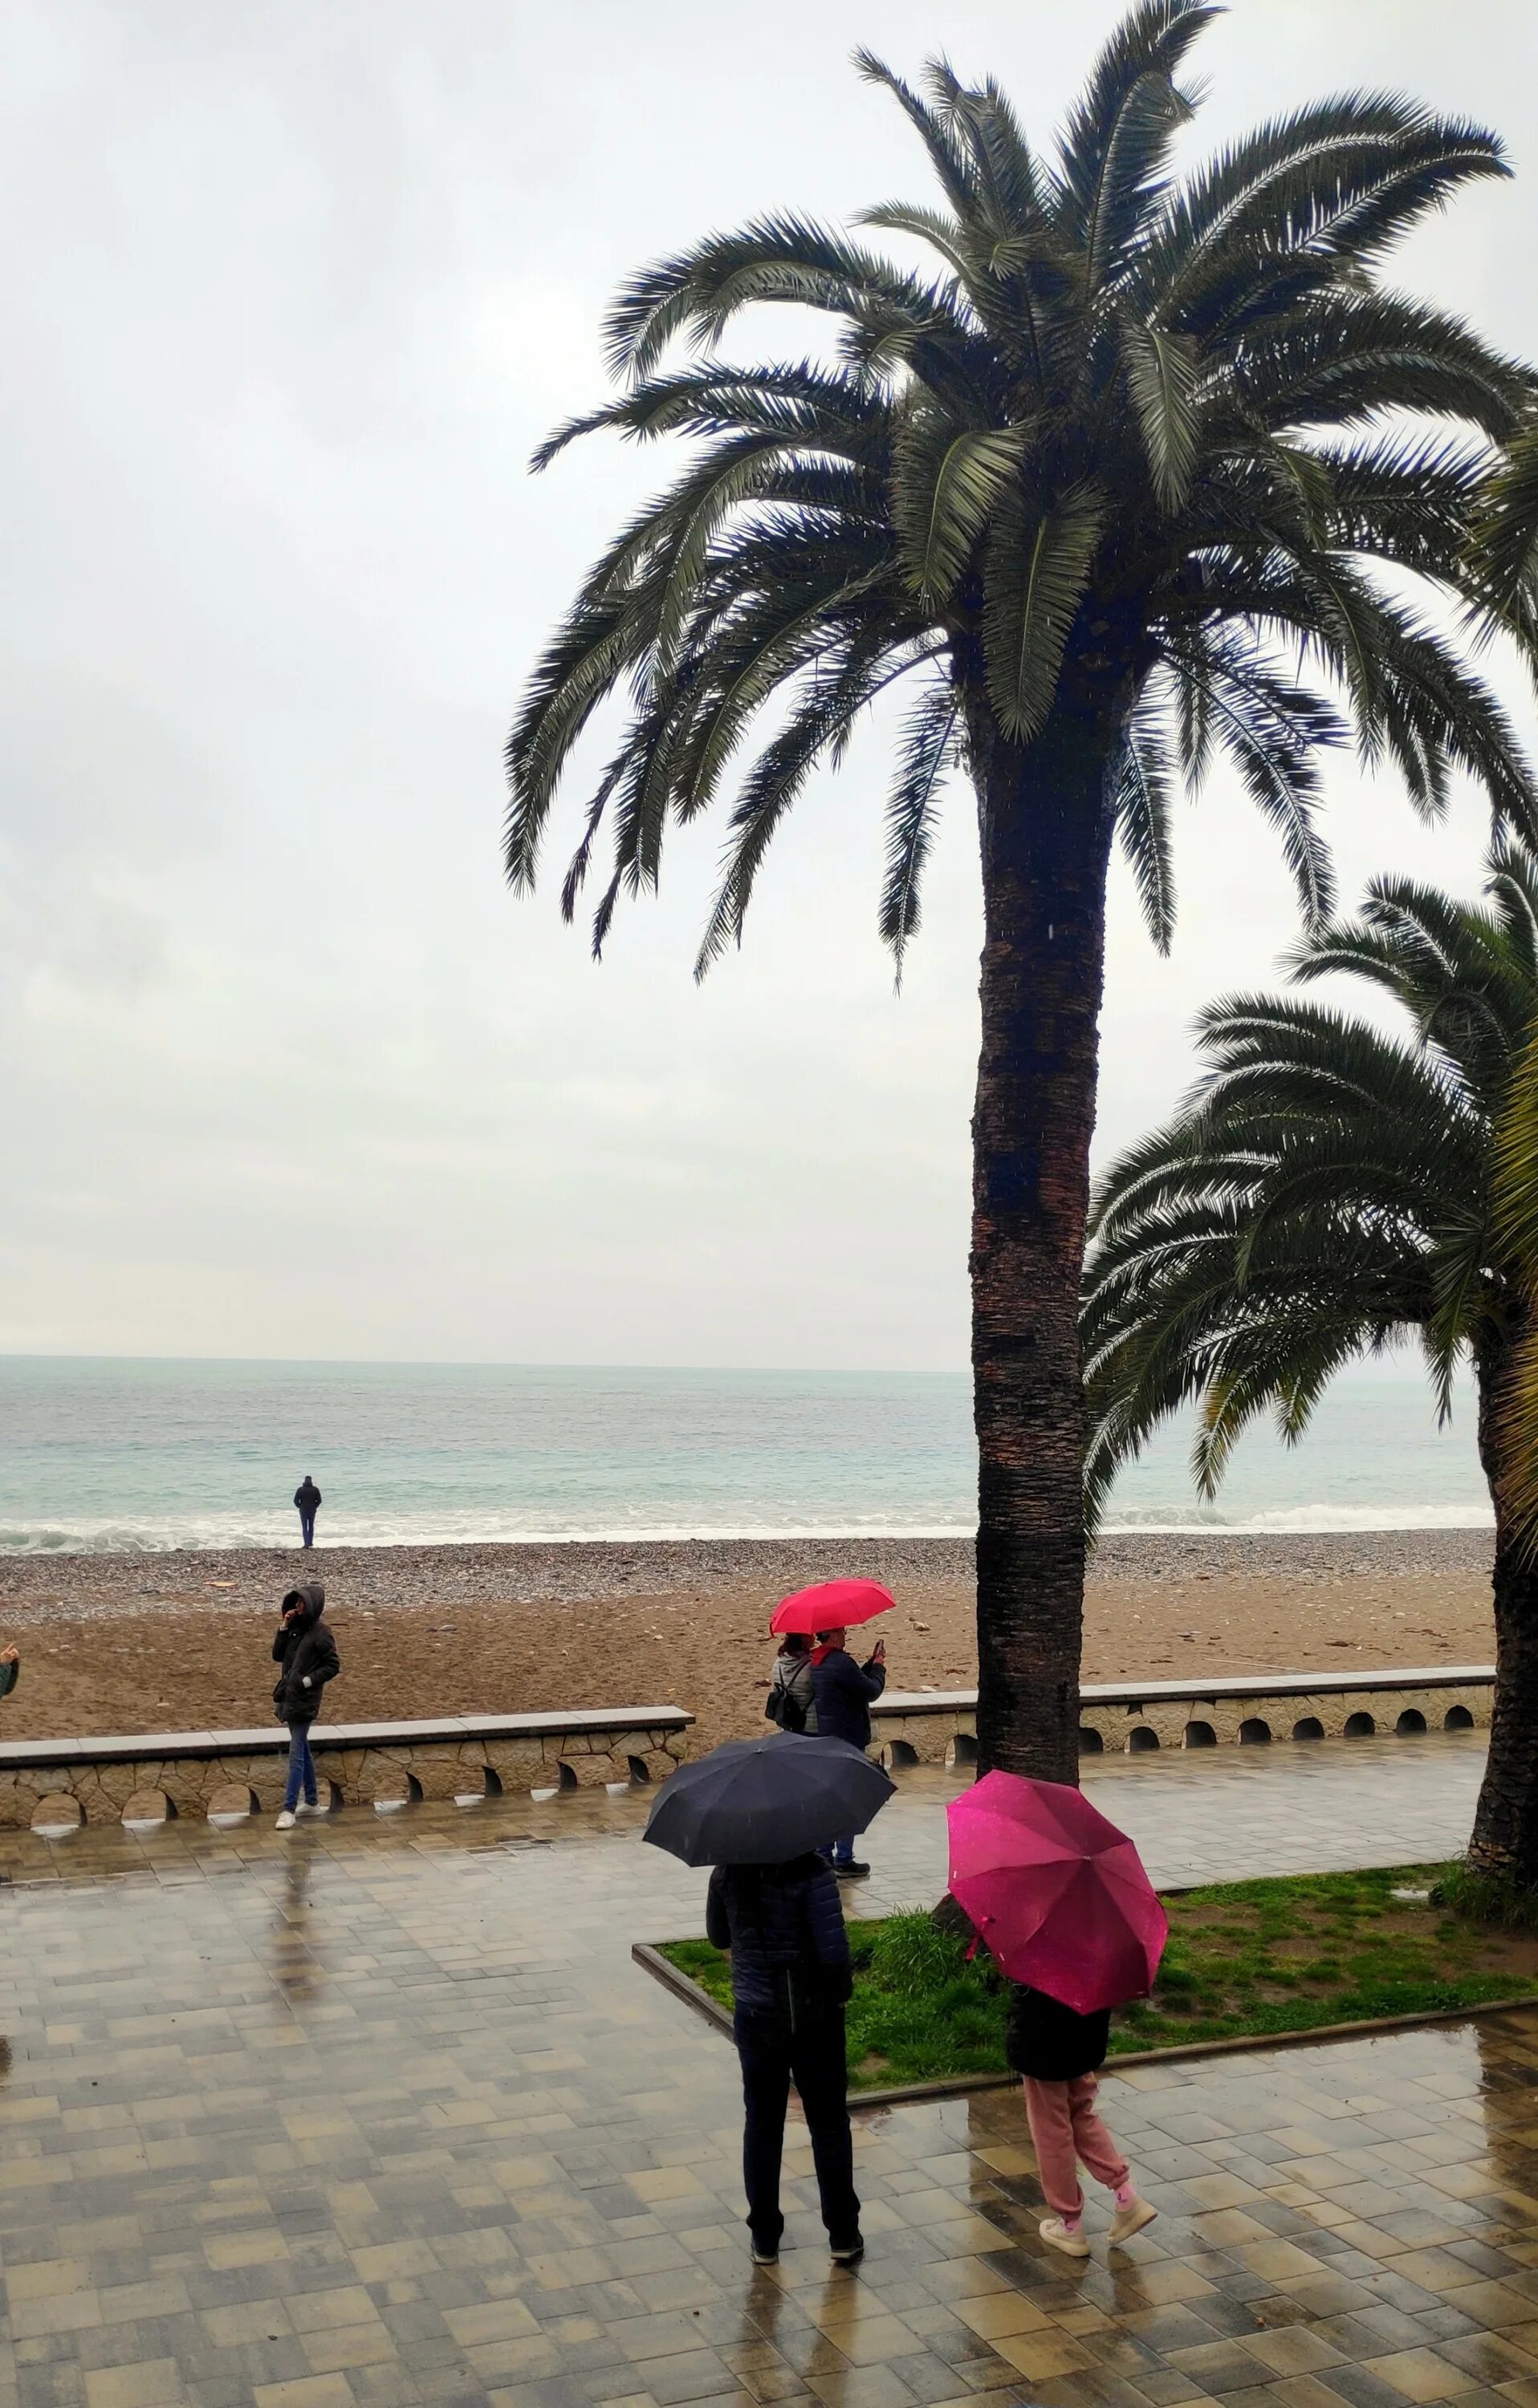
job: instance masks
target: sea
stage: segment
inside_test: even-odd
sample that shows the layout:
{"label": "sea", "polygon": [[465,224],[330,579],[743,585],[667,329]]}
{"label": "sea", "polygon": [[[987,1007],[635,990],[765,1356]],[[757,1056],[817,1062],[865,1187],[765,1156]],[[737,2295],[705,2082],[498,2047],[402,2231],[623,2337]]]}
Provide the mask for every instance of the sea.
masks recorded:
{"label": "sea", "polygon": [[[293,1492],[308,1471],[323,1489],[322,1537],[332,1545],[883,1534],[966,1535],[975,1526],[975,1462],[968,1381],[964,1375],[0,1356],[0,1553],[119,1552],[266,1546],[294,1539]],[[1461,1395],[1450,1426],[1439,1429],[1425,1379],[1407,1362],[1342,1376],[1323,1399],[1309,1435],[1289,1449],[1267,1428],[1245,1437],[1216,1503],[1199,1500],[1188,1474],[1189,1429],[1170,1430],[1122,1478],[1106,1520],[1113,1529],[1302,1531],[1482,1526],[1491,1516],[1474,1450],[1472,1398]]]}

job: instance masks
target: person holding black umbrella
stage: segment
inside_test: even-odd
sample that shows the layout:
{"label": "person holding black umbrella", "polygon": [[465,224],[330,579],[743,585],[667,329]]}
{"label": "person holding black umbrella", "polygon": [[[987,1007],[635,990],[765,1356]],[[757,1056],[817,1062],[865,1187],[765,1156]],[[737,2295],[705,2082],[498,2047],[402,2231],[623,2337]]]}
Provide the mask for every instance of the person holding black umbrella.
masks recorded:
{"label": "person holding black umbrella", "polygon": [[853,2266],[863,2255],[848,2109],[844,2009],[852,1990],[850,1954],[836,1881],[816,1852],[831,1833],[863,1830],[894,1791],[885,1772],[842,1741],[777,1733],[761,1740],[727,1743],[672,1775],[658,1794],[644,1837],[692,1865],[713,1865],[707,1904],[707,1935],[731,1957],[735,2036],[741,2066],[745,2108],[743,2166],[753,2258],[759,2266],[776,2262],[783,2230],[779,2191],[788,2092],[794,2081],[808,2122],[825,2227],[834,2261]]}
{"label": "person holding black umbrella", "polygon": [[778,2258],[784,2221],[778,2196],[790,2083],[794,2081],[808,2124],[823,2218],[833,2260],[852,2266],[863,2254],[848,2108],[844,2009],[853,1991],[850,1954],[837,1883],[824,1861],[811,1853],[782,1865],[718,1866],[712,1873],[707,1903],[707,1935],[731,1959],[735,2031],[744,2091],[743,2169],[754,2263],[770,2265]]}

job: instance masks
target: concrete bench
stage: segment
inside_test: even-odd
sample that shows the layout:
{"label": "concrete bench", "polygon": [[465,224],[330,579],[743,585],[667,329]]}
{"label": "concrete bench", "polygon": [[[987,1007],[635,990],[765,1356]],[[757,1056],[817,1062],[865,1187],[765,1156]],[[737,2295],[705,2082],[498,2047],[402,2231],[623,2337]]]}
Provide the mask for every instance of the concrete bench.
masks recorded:
{"label": "concrete bench", "polygon": [[[684,1757],[693,1714],[669,1705],[367,1724],[317,1723],[310,1737],[319,1779],[333,1804],[402,1805],[426,1798],[442,1799],[662,1779]],[[0,1829],[76,1818],[93,1824],[158,1816],[278,1810],[283,1795],[288,1738],[280,1727],[270,1724],[252,1730],[191,1731],[25,1741],[0,1744]]]}
{"label": "concrete bench", "polygon": [[[1488,1728],[1494,1677],[1493,1665],[1251,1676],[1085,1684],[1081,1691],[1080,1754],[1154,1752],[1160,1749],[1389,1734],[1417,1735],[1430,1730]],[[969,1764],[976,1758],[976,1689],[887,1693],[871,1707],[874,1742],[888,1767],[926,1763]]]}

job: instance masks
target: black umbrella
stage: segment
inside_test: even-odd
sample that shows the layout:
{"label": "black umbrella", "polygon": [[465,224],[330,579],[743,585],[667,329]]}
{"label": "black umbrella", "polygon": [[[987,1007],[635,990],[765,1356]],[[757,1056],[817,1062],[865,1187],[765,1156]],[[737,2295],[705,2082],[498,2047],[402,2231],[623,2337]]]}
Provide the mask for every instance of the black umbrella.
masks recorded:
{"label": "black umbrella", "polygon": [[654,1801],[643,1837],[691,1865],[782,1863],[841,1838],[865,1831],[895,1787],[882,1769],[845,1741],[775,1731],[760,1739],[726,1742],[669,1776]]}

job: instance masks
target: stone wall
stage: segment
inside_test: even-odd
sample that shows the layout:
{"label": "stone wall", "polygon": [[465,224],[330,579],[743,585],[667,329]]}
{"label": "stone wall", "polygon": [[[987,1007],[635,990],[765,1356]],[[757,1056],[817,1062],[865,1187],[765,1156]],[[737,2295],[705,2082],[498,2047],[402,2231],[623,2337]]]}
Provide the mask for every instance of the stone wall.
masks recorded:
{"label": "stone wall", "polygon": [[[377,1726],[365,1736],[320,1726],[312,1741],[318,1776],[333,1805],[371,1805],[664,1779],[687,1754],[688,1714],[663,1722],[591,1727],[476,1730],[464,1721],[435,1737]],[[72,1799],[85,1824],[122,1821],[125,1808],[163,1798],[170,1814],[203,1817],[212,1810],[276,1812],[281,1805],[286,1775],[286,1743],[280,1735],[213,1734],[183,1751],[149,1738],[139,1755],[129,1741],[26,1745],[0,1748],[0,1828],[28,1828],[45,1799]],[[559,1717],[529,1718],[549,1727]]]}
{"label": "stone wall", "polygon": [[[1153,1752],[1175,1748],[1376,1736],[1489,1727],[1494,1673],[1464,1667],[1445,1680],[1405,1673],[1393,1683],[1322,1679],[1315,1687],[1292,1678],[1272,1689],[1229,1682],[1206,1691],[1162,1683],[1150,1689],[1085,1687],[1081,1703],[1081,1754]],[[893,1695],[872,1710],[876,1747],[887,1766],[970,1762],[976,1748],[976,1692],[956,1692],[936,1697]]]}

